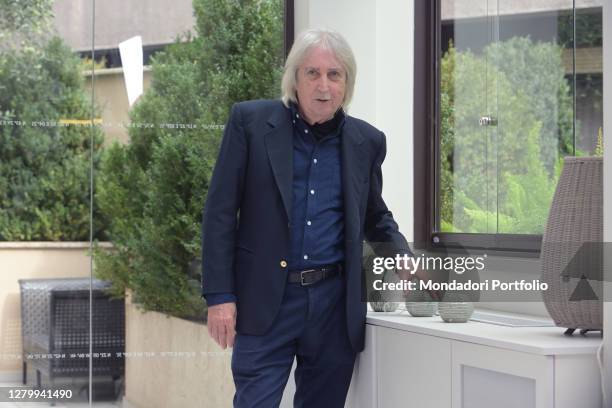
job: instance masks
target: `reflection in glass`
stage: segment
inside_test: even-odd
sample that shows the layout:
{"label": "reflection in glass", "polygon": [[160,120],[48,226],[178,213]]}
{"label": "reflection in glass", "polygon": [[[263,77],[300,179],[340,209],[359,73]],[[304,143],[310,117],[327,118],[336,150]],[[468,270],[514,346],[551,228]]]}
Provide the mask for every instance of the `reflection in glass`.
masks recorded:
{"label": "reflection in glass", "polygon": [[[51,280],[79,277],[89,282],[90,268],[87,253],[90,237],[103,238],[105,224],[101,215],[94,209],[100,220],[95,230],[91,232],[90,174],[99,165],[103,138],[101,130],[91,125],[97,111],[92,105],[89,83],[86,74],[92,64],[81,60],[71,47],[72,43],[55,29],[54,1],[49,0],[3,1],[0,13],[0,242],[0,269],[3,273],[0,288],[0,385],[4,387],[26,385],[75,387],[75,399],[80,388],[87,385],[89,358],[83,355],[78,362],[65,352],[67,342],[62,335],[71,327],[78,328],[81,338],[81,355],[89,346],[87,315],[89,310],[89,290],[82,292],[79,301],[82,307],[80,317],[71,316],[59,323],[51,311],[63,302],[49,294],[36,303],[33,313],[26,313],[27,297],[18,284],[44,278]],[[87,392],[79,394],[80,401],[87,401]],[[61,344],[53,343],[60,338]]]}
{"label": "reflection in glass", "polygon": [[[83,75],[86,65],[73,53],[64,39],[58,37],[52,28],[51,1],[33,1],[22,7],[20,2],[9,2],[0,17],[0,166],[0,241],[88,241],[90,228],[89,199],[90,149],[92,133],[90,125],[91,105]],[[94,162],[97,166],[103,134],[97,130],[93,136]],[[95,235],[101,236],[102,232],[98,230]]]}
{"label": "reflection in glass", "polygon": [[[231,104],[245,99],[278,97],[280,73],[283,60],[283,1],[159,0],[144,2],[113,0],[96,3],[94,16],[94,1],[60,0],[30,0],[4,4],[0,14],[0,231],[3,278],[0,293],[0,385],[61,386],[73,389],[74,401],[119,404],[124,398],[139,406],[186,406],[173,398],[195,393],[194,405],[225,406],[231,393],[228,356],[207,340],[204,303],[200,296],[200,220],[211,171]],[[125,66],[126,54],[121,56],[119,44],[138,35],[143,41],[136,58],[142,60],[142,94],[128,103]],[[20,290],[18,280],[24,285],[47,282],[37,309],[26,309],[33,297]],[[90,266],[89,241],[91,235],[96,242],[94,254],[95,286],[89,291]],[[200,392],[205,375],[212,387],[209,393]],[[76,277],[80,286],[56,288]],[[151,393],[150,389],[167,390],[166,397]],[[94,174],[93,203],[91,199],[90,176]],[[91,18],[95,17],[95,37]]]}
{"label": "reflection in glass", "polygon": [[442,232],[536,234],[542,234],[564,155],[596,154],[602,121],[601,98],[601,5],[593,2],[577,2],[574,41],[574,13],[572,0],[560,0],[552,2],[442,0],[440,99],[439,215],[438,228]]}
{"label": "reflection in glass", "polygon": [[[101,168],[96,174],[96,201],[109,223],[108,233],[113,249],[98,247],[94,254],[95,276],[111,283],[111,293],[119,297],[129,294],[126,304],[126,374],[123,398],[136,406],[231,406],[232,385],[228,352],[221,350],[209,338],[205,324],[206,306],[200,295],[201,265],[201,217],[210,178],[231,105],[242,100],[278,97],[283,54],[283,1],[178,0],[171,3],[160,1],[132,4],[128,12],[119,1],[113,7],[125,9],[116,19],[111,5],[96,8],[96,25],[102,31],[96,34],[95,56],[104,58],[107,69],[98,70],[95,77],[97,95],[105,100],[102,112],[105,147]],[[130,105],[125,87],[136,88],[135,62],[141,52],[144,65],[144,92]],[[129,40],[138,36],[142,39],[142,49],[130,48],[140,40]],[[116,59],[119,44],[123,45]]]}

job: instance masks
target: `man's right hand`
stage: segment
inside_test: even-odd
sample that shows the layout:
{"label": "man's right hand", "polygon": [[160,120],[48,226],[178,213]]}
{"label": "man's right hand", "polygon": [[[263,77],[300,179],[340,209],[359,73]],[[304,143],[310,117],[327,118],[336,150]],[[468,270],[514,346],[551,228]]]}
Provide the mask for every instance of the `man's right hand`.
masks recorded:
{"label": "man's right hand", "polygon": [[233,347],[235,336],[236,314],[236,304],[232,302],[233,303],[223,303],[208,307],[208,331],[210,336],[224,349]]}
{"label": "man's right hand", "polygon": [[[431,279],[428,272],[424,270],[419,268],[415,273],[405,269],[399,270],[397,273],[400,279],[404,280],[409,281],[415,278],[418,280],[427,281]],[[441,301],[441,295],[438,291],[434,290],[427,290],[434,301]],[[407,288],[404,292],[405,295],[408,295],[409,291]]]}

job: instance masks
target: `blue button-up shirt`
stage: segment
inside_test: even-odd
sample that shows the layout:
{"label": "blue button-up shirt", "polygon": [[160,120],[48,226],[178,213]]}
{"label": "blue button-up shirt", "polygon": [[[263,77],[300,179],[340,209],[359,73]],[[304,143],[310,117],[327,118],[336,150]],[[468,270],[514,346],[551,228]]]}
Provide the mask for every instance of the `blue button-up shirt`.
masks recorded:
{"label": "blue button-up shirt", "polygon": [[[344,121],[344,112],[338,111],[338,126],[326,134],[315,135],[316,131],[302,119],[295,105],[291,105],[290,109],[293,123],[293,204],[290,225],[290,252],[288,262],[288,270],[298,270],[342,262],[344,258],[344,219],[341,168],[341,138]],[[205,297],[209,306],[236,301],[235,295],[227,293],[209,294]]]}
{"label": "blue button-up shirt", "polygon": [[344,258],[344,222],[341,168],[341,134],[344,122],[343,117],[336,129],[317,140],[312,128],[300,117],[295,106],[291,106],[294,126],[293,149],[293,204],[291,220],[291,250],[288,262],[288,270],[298,270],[342,262]]}

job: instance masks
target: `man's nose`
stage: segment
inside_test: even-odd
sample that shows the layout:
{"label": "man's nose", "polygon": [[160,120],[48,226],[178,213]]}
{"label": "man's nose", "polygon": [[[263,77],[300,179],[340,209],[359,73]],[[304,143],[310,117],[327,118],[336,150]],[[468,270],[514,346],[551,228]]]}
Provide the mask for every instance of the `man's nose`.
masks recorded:
{"label": "man's nose", "polygon": [[321,75],[318,82],[318,89],[321,91],[327,91],[329,87],[329,81],[326,75]]}

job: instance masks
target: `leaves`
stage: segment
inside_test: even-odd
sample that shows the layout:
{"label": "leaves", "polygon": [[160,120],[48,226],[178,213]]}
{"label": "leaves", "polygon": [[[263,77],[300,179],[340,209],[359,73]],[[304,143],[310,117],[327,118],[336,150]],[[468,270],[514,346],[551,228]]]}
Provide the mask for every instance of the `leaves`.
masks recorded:
{"label": "leaves", "polygon": [[0,0],[0,49],[23,48],[43,45],[52,28],[52,24],[53,12],[52,13],[53,0]]}
{"label": "leaves", "polygon": [[[440,168],[441,226],[444,232],[542,234],[558,177],[561,157],[570,153],[573,135],[572,123],[573,119],[570,89],[564,74],[560,47],[552,43],[535,43],[525,37],[516,37],[509,40],[488,45],[479,56],[468,50],[459,52],[451,45],[442,59],[440,112],[441,116]],[[498,125],[494,127],[479,127],[478,118],[488,113],[498,118]]]}
{"label": "leaves", "polygon": [[[42,122],[57,122],[61,119],[70,118],[84,119],[91,116],[91,105],[86,95],[79,60],[59,38],[54,38],[40,48],[36,46],[3,52],[0,57],[0,112],[5,112],[0,119],[24,122],[23,126],[0,126],[0,231],[0,239],[18,241],[89,241],[90,221],[89,177],[90,173],[90,146],[91,128],[85,127],[38,126]],[[102,137],[101,132],[97,128],[94,132],[94,168],[98,166]],[[101,237],[104,224],[96,209],[96,235]]]}
{"label": "leaves", "polygon": [[[112,145],[105,154],[100,179],[99,204],[111,222],[109,235],[117,250],[110,252],[96,251],[96,268],[98,275],[113,282],[115,293],[120,294],[130,287],[135,298],[144,308],[183,317],[204,318],[204,309],[199,294],[199,271],[194,271],[194,261],[200,257],[201,239],[201,216],[223,128],[232,104],[241,100],[277,97],[282,63],[282,1],[194,0],[194,10],[198,37],[187,35],[154,57],[152,68],[152,84],[131,111],[131,120],[135,122],[154,123],[154,128],[131,128],[129,145]],[[195,124],[195,128],[171,128],[160,124]]]}

